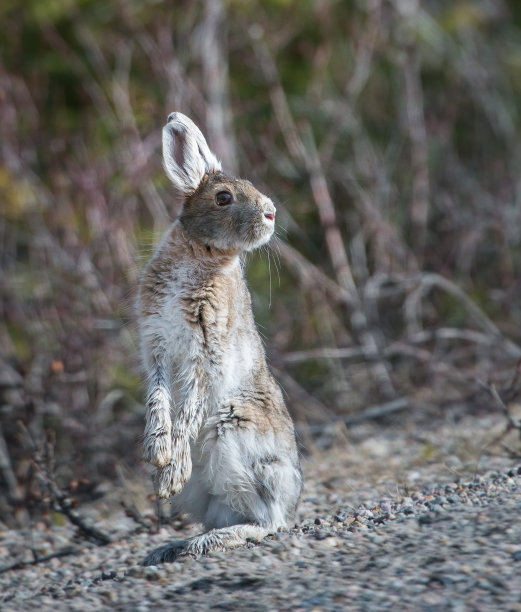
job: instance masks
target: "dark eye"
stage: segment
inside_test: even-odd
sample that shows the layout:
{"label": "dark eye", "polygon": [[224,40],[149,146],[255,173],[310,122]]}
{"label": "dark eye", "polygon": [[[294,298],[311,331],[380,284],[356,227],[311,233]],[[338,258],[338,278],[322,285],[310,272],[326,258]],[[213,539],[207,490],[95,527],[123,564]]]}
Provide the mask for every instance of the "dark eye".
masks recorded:
{"label": "dark eye", "polygon": [[215,199],[216,203],[220,206],[224,206],[230,204],[232,201],[232,195],[230,192],[226,191],[221,191],[216,194]]}

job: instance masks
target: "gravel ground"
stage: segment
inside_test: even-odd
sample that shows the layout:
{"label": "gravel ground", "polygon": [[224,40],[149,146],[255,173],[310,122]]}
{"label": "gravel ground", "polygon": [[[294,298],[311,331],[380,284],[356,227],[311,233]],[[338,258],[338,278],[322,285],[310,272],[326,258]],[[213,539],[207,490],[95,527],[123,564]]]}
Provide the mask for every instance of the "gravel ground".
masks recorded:
{"label": "gravel ground", "polygon": [[[330,451],[316,451],[303,463],[307,483],[294,528],[288,533],[277,533],[256,546],[148,568],[139,565],[147,552],[173,538],[178,539],[197,532],[196,526],[181,527],[179,521],[156,532],[132,533],[137,525],[116,507],[122,491],[110,490],[103,502],[79,510],[117,540],[106,546],[95,546],[80,540],[69,525],[49,530],[37,525],[32,531],[0,531],[0,566],[31,559],[30,547],[40,555],[50,554],[72,544],[79,553],[0,573],[0,609],[5,610],[102,610],[147,611],[163,605],[181,610],[385,610],[521,610],[521,464],[489,445],[505,425],[498,416],[440,423],[426,431],[407,424],[384,428],[367,425],[339,434]],[[134,494],[146,498],[146,490]],[[511,445],[520,441],[503,439]]]}

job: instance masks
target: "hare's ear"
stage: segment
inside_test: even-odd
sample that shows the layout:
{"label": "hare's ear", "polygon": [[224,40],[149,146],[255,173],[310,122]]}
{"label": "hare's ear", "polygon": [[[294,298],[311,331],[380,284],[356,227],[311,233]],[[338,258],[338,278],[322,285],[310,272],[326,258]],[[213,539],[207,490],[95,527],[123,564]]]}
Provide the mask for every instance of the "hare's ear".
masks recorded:
{"label": "hare's ear", "polygon": [[169,115],[167,123],[164,127],[162,140],[163,150],[163,165],[168,176],[178,190],[185,194],[191,193],[197,188],[205,174],[221,171],[221,164],[210,150],[203,135],[197,126],[185,115],[173,112]]}

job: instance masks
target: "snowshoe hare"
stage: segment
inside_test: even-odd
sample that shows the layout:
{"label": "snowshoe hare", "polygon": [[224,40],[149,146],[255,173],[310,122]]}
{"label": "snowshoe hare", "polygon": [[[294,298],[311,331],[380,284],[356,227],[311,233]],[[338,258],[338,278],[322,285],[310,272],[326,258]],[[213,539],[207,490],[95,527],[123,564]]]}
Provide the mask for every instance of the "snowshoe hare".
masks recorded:
{"label": "snowshoe hare", "polygon": [[143,562],[147,565],[170,561],[182,555],[194,555],[234,548],[263,538],[269,533],[287,525],[293,515],[301,492],[302,482],[293,424],[284,404],[281,391],[267,367],[263,347],[253,319],[250,296],[242,273],[241,254],[267,243],[274,232],[275,206],[247,181],[226,176],[197,126],[182,113],[171,113],[163,130],[163,161],[167,175],[185,200],[180,216],[168,230],[140,280],[138,304],[142,357],[148,380],[144,458],[156,467],[156,486],[160,498],[172,497],[175,510],[188,513],[209,531],[201,535],[171,543],[152,552]]}

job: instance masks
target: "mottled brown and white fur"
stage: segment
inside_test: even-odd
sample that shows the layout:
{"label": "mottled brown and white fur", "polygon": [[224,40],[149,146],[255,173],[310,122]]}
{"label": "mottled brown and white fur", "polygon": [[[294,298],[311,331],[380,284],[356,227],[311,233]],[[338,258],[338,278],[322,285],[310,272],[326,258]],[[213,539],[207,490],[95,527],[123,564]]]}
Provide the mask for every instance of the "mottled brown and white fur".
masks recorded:
{"label": "mottled brown and white fur", "polygon": [[199,129],[187,116],[172,112],[163,131],[163,154],[165,171],[185,201],[179,218],[168,230],[140,280],[138,304],[142,358],[148,381],[144,458],[157,467],[156,481],[159,497],[172,499],[176,510],[189,513],[210,531],[190,539],[174,542],[152,552],[143,562],[148,565],[172,560],[178,556],[229,549],[262,539],[269,533],[287,525],[293,515],[300,495],[302,482],[293,424],[284,404],[281,391],[267,367],[263,347],[253,319],[250,295],[243,276],[241,254],[268,242],[274,231],[275,205],[248,182],[225,175]]}

